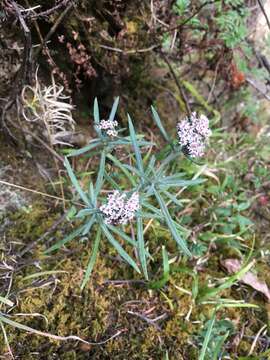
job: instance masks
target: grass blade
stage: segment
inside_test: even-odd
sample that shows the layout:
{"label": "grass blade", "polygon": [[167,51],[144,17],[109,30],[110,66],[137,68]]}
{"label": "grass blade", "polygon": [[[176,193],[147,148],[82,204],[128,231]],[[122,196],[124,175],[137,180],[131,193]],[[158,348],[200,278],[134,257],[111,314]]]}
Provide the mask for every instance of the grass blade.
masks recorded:
{"label": "grass blade", "polygon": [[139,170],[142,174],[144,173],[143,166],[143,164],[140,150],[137,140],[136,135],[132,121],[129,115],[128,114],[128,119],[130,136],[132,144],[134,149],[137,165],[137,166]]}
{"label": "grass blade", "polygon": [[142,218],[143,217],[139,216],[137,218],[137,228],[138,246],[138,253],[142,268],[144,275],[147,281],[149,279],[148,274],[147,267],[146,254],[144,241],[143,228],[143,223]]}
{"label": "grass blade", "polygon": [[241,269],[236,273],[231,276],[223,283],[217,287],[213,288],[209,288],[207,287],[200,290],[198,295],[199,297],[199,301],[201,302],[206,300],[217,295],[222,291],[228,288],[229,288],[236,282],[242,278],[244,274],[248,272],[254,264],[254,260]]}
{"label": "grass blade", "polygon": [[173,221],[170,215],[166,205],[164,201],[161,196],[155,188],[154,189],[154,193],[159,204],[162,212],[164,216],[166,222],[173,236],[177,243],[184,253],[188,256],[192,256],[191,252],[190,252],[184,239],[181,238]]}
{"label": "grass blade", "polygon": [[207,349],[211,336],[212,332],[216,317],[216,314],[214,313],[209,323],[208,327],[203,343],[202,349],[200,353],[199,360],[204,360],[205,358],[206,353]]}
{"label": "grass blade", "polygon": [[170,270],[168,258],[168,254],[164,246],[162,246],[162,250],[163,266],[163,274],[162,278],[156,281],[150,282],[149,286],[147,286],[151,289],[155,290],[160,289],[166,285],[166,284],[169,280],[170,274]]}
{"label": "grass blade", "polygon": [[118,107],[119,101],[119,97],[117,97],[114,102],[110,113],[109,119],[110,121],[114,121],[115,115]]}
{"label": "grass blade", "polygon": [[168,134],[163,126],[163,125],[159,116],[157,112],[153,106],[151,106],[151,109],[154,120],[160,131],[165,140],[170,143],[171,141]]}
{"label": "grass blade", "polygon": [[90,206],[90,203],[88,198],[82,189],[73,171],[67,158],[65,156],[64,164],[67,170],[69,176],[73,185],[83,201],[89,206]]}
{"label": "grass blade", "polygon": [[135,262],[127,253],[118,242],[117,242],[108,229],[108,228],[105,223],[101,223],[101,227],[102,231],[108,240],[113,246],[117,251],[122,258],[139,273],[141,273],[136,263]]}
{"label": "grass blade", "polygon": [[81,289],[82,291],[88,281],[92,272],[93,268],[97,258],[99,245],[100,244],[101,234],[101,229],[99,228],[96,235],[95,241],[93,246],[93,250],[89,260],[85,274],[83,281],[81,285]]}

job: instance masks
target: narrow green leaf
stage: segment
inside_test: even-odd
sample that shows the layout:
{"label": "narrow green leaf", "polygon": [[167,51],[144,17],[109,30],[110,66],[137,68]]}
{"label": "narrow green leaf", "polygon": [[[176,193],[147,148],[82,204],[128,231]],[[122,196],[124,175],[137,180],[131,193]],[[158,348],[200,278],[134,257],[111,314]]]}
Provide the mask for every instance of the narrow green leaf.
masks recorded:
{"label": "narrow green leaf", "polygon": [[108,228],[105,223],[101,223],[101,227],[102,231],[108,240],[113,246],[117,251],[122,258],[139,273],[141,273],[136,263],[135,262],[127,253],[118,242],[117,242],[108,229]]}
{"label": "narrow green leaf", "polygon": [[144,275],[147,281],[149,279],[148,274],[147,267],[146,254],[144,241],[143,228],[143,222],[141,217],[139,215],[137,218],[137,229],[138,247],[138,253],[142,268]]}
{"label": "narrow green leaf", "polygon": [[171,153],[161,162],[161,164],[157,170],[157,176],[160,176],[166,167],[166,166],[170,164],[169,163],[179,157],[181,153],[179,150],[179,152],[175,152],[175,151]]}
{"label": "narrow green leaf", "polygon": [[100,165],[98,175],[95,186],[95,197],[97,198],[99,194],[103,184],[104,175],[105,169],[105,165],[106,155],[105,151],[102,151],[100,161]]}
{"label": "narrow green leaf", "polygon": [[65,166],[67,170],[69,176],[73,185],[83,201],[89,206],[90,206],[90,204],[89,200],[79,184],[79,183],[73,171],[67,158],[65,158],[64,163]]}
{"label": "narrow green leaf", "polygon": [[169,136],[165,129],[157,112],[153,106],[151,106],[151,110],[153,115],[154,120],[160,131],[165,140],[170,143],[171,141]]}
{"label": "narrow green leaf", "polygon": [[97,97],[96,99],[95,97],[94,102],[94,119],[95,125],[99,125],[100,121],[99,109]]}
{"label": "narrow green leaf", "polygon": [[129,115],[128,116],[129,130],[132,144],[134,149],[137,165],[138,168],[141,173],[144,174],[143,164],[140,150],[138,144],[137,140],[136,135],[132,121]]}
{"label": "narrow green leaf", "polygon": [[165,247],[163,246],[162,245],[162,249],[163,265],[163,272],[165,277],[168,277],[169,275],[170,269],[169,265],[168,254]]}
{"label": "narrow green leaf", "polygon": [[100,242],[101,236],[101,230],[102,229],[98,228],[95,240],[93,247],[92,253],[89,259],[89,260],[85,274],[83,281],[81,285],[81,289],[82,291],[88,281],[92,272],[98,254],[98,250]]}
{"label": "narrow green leaf", "polygon": [[123,231],[117,227],[110,224],[107,224],[107,227],[113,232],[119,236],[128,243],[136,248],[137,247],[137,243]]}
{"label": "narrow green leaf", "polygon": [[88,221],[85,226],[85,228],[82,233],[83,236],[87,235],[90,231],[96,220],[96,215],[93,215]]}
{"label": "narrow green leaf", "polygon": [[217,287],[213,288],[214,287],[211,288],[205,287],[200,290],[198,295],[199,299],[199,302],[202,302],[208,299],[217,295],[222,291],[228,288],[229,288],[240,279],[242,278],[244,274],[248,272],[254,264],[254,262],[253,261],[248,264],[244,266],[236,273],[231,276],[223,283]]}
{"label": "narrow green leaf", "polygon": [[143,180],[148,180],[148,178],[139,170],[133,166],[128,164],[123,164],[123,167],[130,170],[132,172],[133,172],[141,178],[145,179]]}
{"label": "narrow green leaf", "polygon": [[95,208],[96,206],[96,198],[94,188],[94,186],[91,180],[89,183],[89,188],[88,193],[93,207]]}
{"label": "narrow green leaf", "polygon": [[110,121],[114,121],[115,115],[118,107],[119,101],[119,97],[117,97],[114,102],[110,113],[109,119]]}
{"label": "narrow green leaf", "polygon": [[108,173],[105,170],[104,177],[112,186],[114,190],[117,190],[122,191],[121,188]]}
{"label": "narrow green leaf", "polygon": [[188,180],[180,179],[174,178],[176,179],[167,179],[166,177],[159,182],[162,184],[173,186],[181,186],[185,187],[190,186],[197,185],[202,183],[206,181],[203,179],[197,178],[199,179],[194,179]]}
{"label": "narrow green leaf", "polygon": [[102,133],[100,129],[98,127],[100,123],[100,118],[98,102],[97,98],[95,98],[94,103],[94,118],[95,130],[98,135],[98,136],[102,138]]}
{"label": "narrow green leaf", "polygon": [[166,222],[173,236],[177,243],[184,253],[188,256],[192,256],[191,252],[190,252],[184,239],[181,238],[173,221],[170,215],[166,205],[164,201],[156,189],[154,187],[154,193],[159,204],[162,212],[164,216]]}
{"label": "narrow green leaf", "polygon": [[47,254],[53,251],[58,249],[64,245],[65,244],[72,240],[77,236],[84,230],[85,226],[85,224],[75,230],[63,239],[59,241],[52,246],[44,252]]}
{"label": "narrow green leaf", "polygon": [[162,250],[163,266],[163,274],[162,278],[156,281],[153,281],[149,283],[148,287],[151,289],[155,290],[160,289],[165,286],[168,281],[169,281],[170,271],[169,263],[168,259],[168,255],[166,250],[164,246],[162,246]]}
{"label": "narrow green leaf", "polygon": [[172,202],[176,205],[180,207],[183,207],[183,205],[181,201],[176,198],[177,197],[173,195],[169,192],[168,191],[164,191],[164,193],[170,200]]}
{"label": "narrow green leaf", "polygon": [[212,332],[216,317],[216,314],[214,313],[209,323],[206,334],[204,339],[202,348],[200,353],[199,360],[204,360],[205,358],[206,353],[209,342],[210,341]]}
{"label": "narrow green leaf", "polygon": [[76,218],[82,218],[86,216],[90,215],[96,212],[96,209],[83,209],[81,210],[77,213]]}
{"label": "narrow green leaf", "polygon": [[145,172],[145,176],[149,178],[151,171],[154,176],[155,174],[155,170],[154,166],[156,161],[156,159],[154,155],[150,158],[149,164],[148,162],[147,168]]}
{"label": "narrow green leaf", "polygon": [[214,349],[213,353],[212,360],[218,360],[221,352],[222,351],[222,347],[225,341],[229,335],[230,333],[230,331],[226,331],[228,332],[226,333],[222,336],[221,337],[217,342]]}
{"label": "narrow green leaf", "polygon": [[84,147],[80,149],[74,150],[67,155],[67,157],[72,157],[80,155],[93,149],[101,145],[101,144],[100,140],[94,140],[94,141]]}
{"label": "narrow green leaf", "polygon": [[136,181],[134,177],[123,165],[118,159],[111,154],[107,154],[107,158],[111,160],[125,175],[126,177],[131,183],[135,188],[136,186]]}

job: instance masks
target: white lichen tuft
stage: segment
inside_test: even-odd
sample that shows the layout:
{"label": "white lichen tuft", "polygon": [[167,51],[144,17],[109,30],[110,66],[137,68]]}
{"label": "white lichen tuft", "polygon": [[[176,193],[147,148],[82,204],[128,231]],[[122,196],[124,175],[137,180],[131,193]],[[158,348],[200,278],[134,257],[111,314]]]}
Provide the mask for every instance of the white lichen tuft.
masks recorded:
{"label": "white lichen tuft", "polygon": [[21,95],[23,104],[23,115],[26,121],[33,123],[38,123],[36,129],[42,127],[42,132],[49,141],[52,146],[60,144],[71,146],[69,139],[71,139],[75,130],[75,122],[72,116],[73,107],[70,103],[70,97],[65,95],[63,86],[56,85],[53,76],[52,79],[52,84],[49,86],[42,85],[39,81],[36,72],[35,85],[33,86],[26,85],[24,88]]}
{"label": "white lichen tuft", "polygon": [[100,210],[103,214],[105,218],[105,222],[108,224],[118,225],[119,224],[126,224],[134,218],[137,210],[139,210],[139,194],[135,191],[129,198],[126,193],[121,193],[116,190],[108,195],[107,202],[105,205],[100,206]]}
{"label": "white lichen tuft", "polygon": [[194,157],[200,157],[204,155],[205,147],[208,140],[212,132],[209,127],[209,122],[208,118],[204,115],[197,115],[196,112],[193,112],[190,117],[186,117],[185,119],[178,123],[177,128],[180,146],[186,151],[189,156]]}

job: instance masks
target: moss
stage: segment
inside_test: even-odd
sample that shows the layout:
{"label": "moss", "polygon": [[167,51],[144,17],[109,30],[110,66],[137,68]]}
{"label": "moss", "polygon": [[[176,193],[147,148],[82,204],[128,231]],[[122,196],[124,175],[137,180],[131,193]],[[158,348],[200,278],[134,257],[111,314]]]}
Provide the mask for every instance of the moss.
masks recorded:
{"label": "moss", "polygon": [[[198,352],[194,336],[200,332],[204,324],[210,318],[214,308],[214,305],[198,305],[187,292],[192,292],[193,280],[189,273],[172,272],[169,281],[162,290],[149,291],[145,288],[124,284],[119,285],[107,284],[105,280],[112,279],[118,280],[136,279],[137,275],[124,263],[120,262],[114,250],[104,241],[90,281],[82,293],[79,288],[91,251],[91,238],[82,242],[75,240],[68,245],[68,251],[62,250],[50,256],[43,256],[44,244],[38,245],[32,255],[39,265],[38,269],[34,263],[24,267],[14,276],[13,291],[17,294],[18,305],[12,313],[39,314],[43,316],[15,316],[13,319],[39,330],[58,335],[75,335],[92,342],[97,342],[107,340],[120,330],[119,336],[101,346],[96,346],[73,342],[58,342],[6,326],[11,347],[17,357],[23,360],[34,359],[76,359],[149,359],[162,359],[167,351],[170,359],[198,359]],[[57,211],[48,212],[47,207],[40,203],[35,203],[30,212],[21,211],[12,215],[13,226],[6,232],[9,239],[26,244],[39,238],[54,222],[58,216]],[[250,326],[249,335],[254,336],[259,330],[258,319],[267,317],[267,311],[250,315],[250,309],[224,309],[218,313],[218,318],[228,318],[238,326],[245,321],[252,318],[253,322]],[[147,234],[147,239],[153,250],[165,242],[170,255],[177,253],[177,248],[167,232],[158,223]],[[221,278],[225,275],[219,268],[219,256],[212,256],[206,272],[198,272],[199,284],[206,284],[209,278]],[[151,319],[166,313],[166,318],[158,323],[160,329],[129,313],[130,311],[143,314]],[[27,275],[46,270],[61,270],[67,272],[28,280],[23,279]],[[150,273],[157,278],[161,275],[158,271],[161,263],[161,253],[155,255],[156,261],[150,263]],[[228,298],[241,299],[240,293],[233,288],[224,291],[222,295]],[[65,233],[59,229],[53,235],[52,243],[62,239]],[[249,342],[244,341],[239,344],[240,354],[246,354]],[[188,262],[177,262],[178,267],[189,266]],[[4,339],[0,338],[0,348],[4,350]],[[194,343],[195,347],[189,344]]]}

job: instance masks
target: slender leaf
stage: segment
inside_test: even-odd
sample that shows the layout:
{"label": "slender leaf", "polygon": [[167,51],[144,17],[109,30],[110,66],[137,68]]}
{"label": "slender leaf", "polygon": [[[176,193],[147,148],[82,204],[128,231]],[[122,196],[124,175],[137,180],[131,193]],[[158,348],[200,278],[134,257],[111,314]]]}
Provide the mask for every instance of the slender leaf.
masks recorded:
{"label": "slender leaf", "polygon": [[153,115],[154,120],[160,131],[165,140],[169,143],[171,142],[170,138],[168,134],[163,126],[163,125],[157,112],[153,106],[151,106],[151,110]]}
{"label": "slender leaf", "polygon": [[85,227],[82,233],[82,237],[83,236],[87,235],[90,231],[96,220],[96,215],[94,214],[88,221],[85,225]]}
{"label": "slender leaf", "polygon": [[148,280],[148,273],[147,269],[146,254],[144,241],[143,228],[143,222],[141,217],[139,215],[137,218],[137,228],[138,246],[138,253],[142,268],[146,280]]}
{"label": "slender leaf", "polygon": [[152,171],[153,176],[154,174],[155,176],[155,171],[154,166],[156,161],[156,157],[153,155],[150,160],[147,166],[147,168],[145,172],[145,176],[148,177]]}
{"label": "slender leaf", "polygon": [[127,253],[118,242],[117,242],[108,229],[108,228],[105,223],[101,223],[101,228],[103,233],[111,244],[112,244],[122,258],[139,273],[141,273],[136,263],[135,262]]}
{"label": "slender leaf", "polygon": [[119,97],[117,97],[114,102],[110,113],[109,120],[112,121],[114,120],[116,112],[118,107],[119,101]]}
{"label": "slender leaf", "polygon": [[168,255],[166,250],[164,246],[162,246],[163,267],[163,274],[162,278],[156,281],[150,282],[149,286],[147,286],[151,289],[156,289],[154,290],[160,289],[165,286],[168,281],[169,281],[170,271],[169,263],[168,259]]}
{"label": "slender leaf", "polygon": [[63,239],[59,241],[52,246],[44,252],[47,254],[53,251],[58,249],[67,243],[72,240],[77,236],[80,234],[81,234],[85,227],[85,224],[75,230]]}
{"label": "slender leaf", "polygon": [[100,165],[98,175],[95,186],[95,197],[99,197],[98,196],[102,187],[104,175],[105,170],[105,166],[106,154],[104,150],[103,150],[101,154],[100,163]]}
{"label": "slender leaf", "polygon": [[99,109],[97,97],[96,99],[95,97],[94,102],[94,121],[96,125],[99,125],[100,121]]}
{"label": "slender leaf", "polygon": [[99,137],[102,137],[102,133],[100,129],[98,127],[100,123],[100,118],[98,102],[97,98],[95,98],[94,103],[94,119],[95,129]]}
{"label": "slender leaf", "polygon": [[206,353],[209,342],[210,341],[212,332],[216,317],[216,314],[214,313],[208,325],[207,331],[204,339],[202,348],[200,353],[199,360],[204,360],[205,358]]}
{"label": "slender leaf", "polygon": [[139,170],[133,166],[128,164],[123,164],[123,167],[128,169],[133,172],[141,178],[145,179],[143,180],[148,180],[148,179],[145,175],[144,173],[143,173]]}
{"label": "slender leaf", "polygon": [[77,213],[76,218],[82,218],[86,216],[90,215],[96,212],[96,209],[86,209],[88,208],[84,209],[81,210]]}
{"label": "slender leaf", "polygon": [[89,206],[90,206],[90,203],[88,198],[85,193],[82,189],[73,171],[67,158],[65,158],[64,163],[65,166],[67,170],[69,176],[73,185],[77,191],[83,201]]}
{"label": "slender leaf", "polygon": [[231,276],[223,283],[217,287],[213,288],[203,287],[199,292],[199,301],[201,302],[206,300],[217,295],[222,291],[228,288],[229,288],[240,279],[242,278],[244,274],[248,272],[254,264],[254,262],[253,261],[248,264],[244,266],[236,273]]}
{"label": "slender leaf", "polygon": [[118,159],[111,154],[107,154],[107,157],[123,172],[128,180],[129,180],[134,187],[136,187],[136,181],[134,177],[125,167]]}
{"label": "slender leaf", "polygon": [[107,224],[107,227],[113,232],[122,238],[122,239],[127,241],[128,243],[136,248],[137,247],[137,243],[123,231],[117,227],[110,224]]}
{"label": "slender leaf", "polygon": [[71,157],[81,155],[101,145],[101,141],[99,140],[94,140],[94,141],[82,148],[81,149],[73,150],[67,156],[67,157]]}
{"label": "slender leaf", "polygon": [[182,207],[183,207],[183,205],[181,201],[176,198],[176,196],[172,195],[170,192],[166,191],[164,191],[164,193],[170,200],[172,202],[176,205]]}
{"label": "slender leaf", "polygon": [[164,201],[156,189],[154,187],[154,193],[159,204],[162,212],[164,216],[166,222],[174,238],[179,246],[186,255],[191,256],[192,256],[191,252],[190,252],[184,239],[181,238],[173,221],[170,215],[166,205]]}
{"label": "slender leaf", "polygon": [[174,179],[176,180],[171,179],[167,180],[166,178],[160,180],[158,185],[160,188],[173,187],[184,187],[197,185],[202,183],[206,181],[203,179],[186,180],[180,179]]}
{"label": "slender leaf", "polygon": [[162,247],[163,266],[163,270],[164,276],[168,277],[167,276],[169,275],[170,269],[168,257],[168,254],[165,247],[163,246]]}
{"label": "slender leaf", "polygon": [[112,185],[113,189],[121,191],[121,188],[120,187],[109,174],[105,171],[104,176],[105,179]]}
{"label": "slender leaf", "polygon": [[81,291],[84,288],[90,277],[98,254],[98,250],[100,242],[101,236],[101,230],[102,229],[98,228],[94,244],[92,253],[89,259],[89,260],[85,274],[83,281],[81,285]]}
{"label": "slender leaf", "polygon": [[137,165],[138,168],[141,173],[144,174],[143,164],[140,150],[138,144],[137,140],[136,135],[132,121],[129,115],[128,116],[129,130],[132,144],[134,149]]}
{"label": "slender leaf", "polygon": [[230,334],[230,331],[229,331],[226,333],[219,339],[218,340],[213,351],[213,353],[212,360],[218,360],[222,349],[222,347],[225,341]]}

